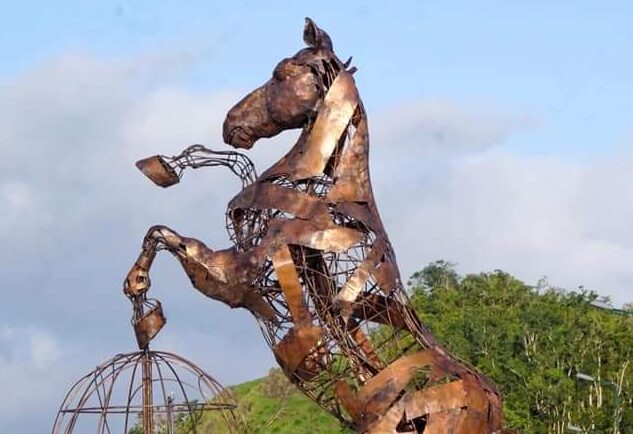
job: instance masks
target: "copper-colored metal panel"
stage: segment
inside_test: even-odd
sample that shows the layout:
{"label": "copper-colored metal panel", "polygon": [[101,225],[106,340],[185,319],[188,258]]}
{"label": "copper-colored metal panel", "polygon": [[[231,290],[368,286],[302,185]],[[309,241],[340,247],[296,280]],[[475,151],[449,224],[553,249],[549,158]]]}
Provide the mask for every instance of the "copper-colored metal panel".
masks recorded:
{"label": "copper-colored metal panel", "polygon": [[359,266],[337,295],[337,299],[349,303],[355,302],[359,295],[363,290],[367,281],[369,274],[367,267],[364,262],[360,267]]}
{"label": "copper-colored metal panel", "polygon": [[376,353],[369,337],[362,329],[359,324],[355,319],[350,319],[348,322],[348,329],[352,338],[356,344],[361,349],[372,368],[377,369],[382,368],[383,363]]}
{"label": "copper-colored metal panel", "polygon": [[229,209],[241,208],[244,209],[253,208],[263,210],[274,208],[286,212],[303,219],[312,219],[319,216],[324,216],[328,214],[327,206],[324,201],[316,197],[307,195],[301,192],[270,183],[256,183],[242,190],[229,204]]}
{"label": "copper-colored metal panel", "polygon": [[327,252],[341,252],[350,248],[361,241],[363,234],[355,229],[340,227],[331,224],[325,225],[314,221],[300,220],[295,219],[291,220],[275,221],[269,228],[267,237],[269,242],[274,244],[283,242],[287,244],[300,245]]}
{"label": "copper-colored metal panel", "polygon": [[462,380],[457,380],[447,384],[439,385],[407,393],[403,398],[403,402],[407,419],[412,419],[433,413],[462,408],[466,407],[468,403],[466,391]]}
{"label": "copper-colored metal panel", "polygon": [[366,258],[356,269],[337,295],[337,300],[338,300],[348,303],[354,303],[364,289],[368,279],[373,270],[385,251],[385,243],[381,240],[374,243]]}
{"label": "copper-colored metal panel", "polygon": [[469,409],[463,411],[459,420],[455,423],[454,432],[456,434],[488,434],[492,431],[488,430],[487,415],[488,414]]}
{"label": "copper-colored metal panel", "polygon": [[377,294],[362,295],[362,301],[356,304],[352,309],[351,316],[355,318],[392,326],[396,328],[404,328],[406,324],[402,314],[402,310],[411,310],[407,307],[398,309],[395,303],[390,303],[386,297]]}
{"label": "copper-colored metal panel", "polygon": [[295,327],[291,329],[282,340],[274,349],[275,356],[282,367],[289,374],[293,373],[301,364],[304,360],[316,347],[322,337],[323,333],[322,328],[311,326],[304,327]]}
{"label": "copper-colored metal panel", "polygon": [[[379,217],[374,213],[367,203],[357,202],[338,202],[334,207],[335,210],[340,213],[348,216],[360,222],[368,228],[375,232],[381,232],[382,228]],[[382,232],[380,236],[383,241],[387,241]],[[331,199],[329,195],[327,199]]]}
{"label": "copper-colored metal panel", "polygon": [[488,392],[480,388],[478,384],[477,378],[471,375],[465,375],[463,380],[465,389],[467,393],[468,401],[468,408],[477,411],[484,414],[488,412],[489,403]]}
{"label": "copper-colored metal panel", "polygon": [[340,380],[335,383],[334,388],[334,393],[337,398],[346,411],[351,416],[352,420],[358,423],[360,421],[361,409],[361,404],[356,398],[355,394],[347,383],[343,380]]}
{"label": "copper-colored metal panel", "polygon": [[149,288],[150,282],[148,272],[148,268],[142,267],[136,262],[128,275],[124,283],[124,292],[127,297],[136,297],[145,294]]}
{"label": "copper-colored metal panel", "polygon": [[358,400],[365,404],[363,407],[366,413],[382,414],[394,401],[406,386],[415,374],[417,370],[434,363],[437,358],[437,354],[429,350],[423,350],[411,355],[401,357],[385,368],[378,374],[367,382],[360,390],[357,395]]}
{"label": "copper-colored metal panel", "polygon": [[313,248],[324,251],[331,251],[338,252],[347,250],[354,245],[359,243],[362,238],[363,234],[351,228],[335,227],[331,227],[320,231],[316,231],[311,234],[306,234],[299,238],[299,244],[306,245]]}
{"label": "copper-colored metal panel", "polygon": [[350,142],[349,147],[343,155],[341,159],[334,175],[335,183],[329,195],[330,200],[340,202],[366,202],[371,198],[372,194],[371,185],[369,177],[368,156],[368,149],[366,145],[368,141],[368,132],[366,119],[362,118],[359,123]]}
{"label": "copper-colored metal panel", "polygon": [[[439,413],[435,413],[430,415],[424,430],[422,434],[455,434],[454,427],[458,424],[461,417],[461,410],[455,410],[453,411]],[[473,432],[470,434],[483,434],[481,433]]]}
{"label": "copper-colored metal panel", "polygon": [[[502,428],[503,426],[503,407],[500,396],[496,393],[488,393],[489,407],[489,424],[491,427]],[[510,434],[514,431],[504,431],[504,433]]]}
{"label": "copper-colored metal panel", "polygon": [[377,268],[372,272],[377,282],[381,289],[386,293],[390,291],[394,288],[400,286],[399,278],[399,274],[397,270],[396,265],[390,260],[385,260],[379,264]]}
{"label": "copper-colored metal panel", "polygon": [[404,416],[404,407],[402,402],[396,402],[382,417],[377,414],[370,415],[366,414],[363,421],[361,423],[359,432],[369,434],[384,434],[407,433],[415,433],[415,430],[406,431],[396,430],[403,420]]}
{"label": "copper-colored metal panel", "polygon": [[323,102],[304,148],[302,158],[297,160],[291,177],[296,180],[322,174],[338,142],[349,123],[358,103],[358,97],[354,81],[351,75],[341,70],[332,84]]}
{"label": "copper-colored metal panel", "polygon": [[133,325],[137,342],[140,349],[146,349],[149,343],[160,331],[166,323],[166,319],[163,313],[161,304],[157,301],[155,301],[155,305],[148,311],[144,313],[138,318],[133,321]]}
{"label": "copper-colored metal panel", "polygon": [[153,182],[157,185],[165,188],[178,183],[180,180],[176,173],[166,162],[162,157],[157,155],[137,161],[136,165],[139,170]]}
{"label": "copper-colored metal panel", "polygon": [[300,281],[289,249],[287,245],[282,245],[275,253],[272,258],[273,265],[290,311],[294,323],[298,325],[304,324],[310,321],[311,317],[303,299],[303,293]]}

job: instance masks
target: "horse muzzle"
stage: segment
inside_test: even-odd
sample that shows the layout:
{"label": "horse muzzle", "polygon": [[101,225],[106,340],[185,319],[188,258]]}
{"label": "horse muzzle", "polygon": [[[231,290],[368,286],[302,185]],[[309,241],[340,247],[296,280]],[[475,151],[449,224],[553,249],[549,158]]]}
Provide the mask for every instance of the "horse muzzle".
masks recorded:
{"label": "horse muzzle", "polygon": [[263,85],[250,93],[229,110],[223,125],[223,138],[226,143],[237,148],[241,148],[250,149],[257,140],[261,138],[273,137],[285,129],[273,119],[269,112],[267,104],[266,85]]}

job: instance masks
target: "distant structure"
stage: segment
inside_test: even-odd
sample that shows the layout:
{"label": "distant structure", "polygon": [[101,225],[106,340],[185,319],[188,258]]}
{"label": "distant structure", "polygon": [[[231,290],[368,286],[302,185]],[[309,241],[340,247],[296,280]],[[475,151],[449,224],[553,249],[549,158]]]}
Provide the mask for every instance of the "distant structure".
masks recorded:
{"label": "distant structure", "polygon": [[[155,156],[137,162],[138,168],[156,184],[165,188],[179,182],[185,168],[225,165],[242,179],[243,188],[228,204],[227,227],[234,246],[224,250],[213,250],[197,239],[184,237],[166,226],[152,226],[143,240],[141,253],[126,278],[124,292],[140,304],[150,287],[149,271],[158,250],[167,250],[179,260],[195,288],[208,296],[235,308],[245,308],[255,316],[280,366],[297,387],[341,421],[361,433],[501,433],[503,423],[501,400],[493,385],[480,374],[448,354],[421,323],[409,304],[397,267],[395,255],[380,218],[371,187],[368,162],[369,141],[367,117],[352,75],[356,70],[335,55],[329,35],[307,18],[303,38],[308,47],[279,63],[266,83],[249,93],[229,111],[223,126],[224,141],[234,147],[250,149],[258,139],[277,135],[284,130],[301,128],[301,135],[289,153],[258,177],[249,158],[236,152],[216,152],[196,144],[175,157]],[[399,152],[398,143],[393,143],[393,152]]]}
{"label": "distant structure", "polygon": [[184,358],[171,353],[150,351],[149,342],[166,322],[160,304],[154,300],[147,300],[136,308],[133,323],[141,351],[118,355],[100,365],[77,381],[68,392],[60,407],[52,430],[52,434],[157,434],[172,434],[182,432],[203,434],[198,427],[202,416],[208,412],[217,412],[215,422],[217,431],[235,434],[244,432],[234,411],[236,403],[231,393],[201,369]]}

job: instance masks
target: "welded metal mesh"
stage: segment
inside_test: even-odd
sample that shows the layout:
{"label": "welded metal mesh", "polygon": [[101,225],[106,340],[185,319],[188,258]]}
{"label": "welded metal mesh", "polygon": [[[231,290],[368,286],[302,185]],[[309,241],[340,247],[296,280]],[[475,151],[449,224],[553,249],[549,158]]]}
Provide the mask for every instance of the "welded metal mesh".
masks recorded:
{"label": "welded metal mesh", "polygon": [[[187,360],[172,353],[153,351],[138,351],[118,355],[100,365],[77,381],[69,390],[60,407],[52,430],[53,434],[79,434],[94,433],[98,434],[131,433],[199,433],[204,418],[207,427],[213,425],[215,432],[239,433],[240,429],[239,419],[235,412],[237,405],[232,393],[223,387],[207,373]],[[209,418],[208,413],[215,413]]]}

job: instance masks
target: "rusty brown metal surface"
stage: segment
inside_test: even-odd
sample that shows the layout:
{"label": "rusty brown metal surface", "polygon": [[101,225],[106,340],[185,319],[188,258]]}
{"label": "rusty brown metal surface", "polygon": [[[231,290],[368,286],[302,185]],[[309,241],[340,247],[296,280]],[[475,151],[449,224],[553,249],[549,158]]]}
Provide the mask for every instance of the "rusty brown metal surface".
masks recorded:
{"label": "rusty brown metal surface", "polygon": [[142,171],[144,175],[150,179],[156,184],[164,188],[171,186],[179,182],[180,179],[174,169],[168,165],[168,163],[160,156],[154,156],[138,161],[136,164],[137,168]]}
{"label": "rusty brown metal surface", "polygon": [[152,379],[152,363],[148,351],[144,351],[142,363],[142,403],[143,409],[142,411],[143,427],[144,434],[154,434],[153,384]]}
{"label": "rusty brown metal surface", "polygon": [[435,340],[410,307],[393,251],[373,197],[369,169],[369,136],[367,116],[354,81],[350,60],[344,63],[335,55],[329,35],[307,18],[303,37],[308,46],[275,66],[271,79],[238,102],[228,113],[223,125],[224,141],[235,148],[250,149],[260,138],[271,137],[287,129],[301,128],[301,135],[287,154],[258,177],[248,157],[235,151],[215,151],[195,144],[176,157],[153,156],[137,163],[143,173],[160,186],[174,185],[187,167],[225,166],[241,178],[243,189],[228,203],[227,226],[233,245],[226,250],[212,250],[194,238],[187,238],[164,226],[151,227],[144,240],[142,251],[126,279],[125,292],[132,301],[145,298],[150,285],[149,273],[156,251],[167,250],[178,258],[197,290],[234,308],[247,308],[259,321],[265,338],[281,367],[298,388],[342,421],[363,433],[500,433],[503,425],[501,400],[493,385],[483,376],[449,355]]}
{"label": "rusty brown metal surface", "polygon": [[149,343],[159,332],[164,327],[166,320],[160,303],[156,300],[143,300],[142,304],[136,308],[134,317],[132,321],[137,342],[140,349],[144,349],[148,348]]}

